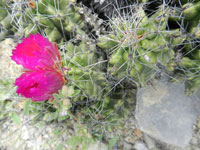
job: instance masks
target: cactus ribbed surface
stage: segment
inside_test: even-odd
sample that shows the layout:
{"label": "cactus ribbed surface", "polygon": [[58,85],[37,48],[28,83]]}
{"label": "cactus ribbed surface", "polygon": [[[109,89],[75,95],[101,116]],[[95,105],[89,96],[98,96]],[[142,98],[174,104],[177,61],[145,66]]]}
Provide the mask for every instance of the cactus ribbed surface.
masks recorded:
{"label": "cactus ribbed surface", "polygon": [[[129,16],[120,16],[112,20],[110,25],[111,31],[107,34],[103,35],[99,37],[97,45],[103,49],[104,49],[108,56],[109,62],[108,71],[114,76],[120,79],[126,76],[135,81],[138,86],[145,86],[148,82],[150,80],[157,76],[159,73],[163,73],[170,77],[172,80],[186,82],[186,94],[197,91],[199,87],[199,68],[200,64],[199,55],[199,38],[198,40],[199,20],[199,2],[195,3],[188,3],[182,6],[182,11],[175,10],[175,9],[164,4],[160,6],[156,13],[148,17],[141,6],[137,8],[133,8],[133,13]],[[189,23],[188,29],[180,25],[178,28],[170,29],[169,25],[172,20],[179,23],[184,22],[185,26]],[[196,28],[195,32],[193,28]]]}
{"label": "cactus ribbed surface", "polygon": [[85,21],[87,15],[82,12],[83,8],[78,7],[75,3],[75,0],[61,0],[57,1],[47,0],[42,0],[36,1],[32,0],[20,1],[16,0],[11,3],[4,1],[0,4],[0,9],[1,13],[0,22],[2,27],[8,30],[14,31],[15,35],[23,37],[25,34],[26,38],[29,34],[31,34],[39,32],[45,34],[51,42],[59,42],[68,40],[75,37],[78,33],[81,36],[86,36],[86,32],[88,32],[88,26],[91,21]]}
{"label": "cactus ribbed surface", "polygon": [[[109,65],[108,69],[112,75],[118,78],[122,78],[125,76],[132,78],[140,85],[144,86],[148,80],[152,78],[159,69],[158,65],[161,65],[167,71],[173,71],[173,62],[174,54],[173,47],[170,47],[170,38],[179,31],[172,30],[174,31],[165,31],[167,24],[167,20],[170,13],[167,7],[164,13],[161,7],[158,12],[149,18],[145,14],[145,13],[141,6],[140,8],[136,8],[137,13],[133,14],[127,18],[123,17],[117,18],[112,21],[111,28],[114,30],[108,34],[103,36],[99,38],[97,45],[100,47],[105,49],[108,54],[109,60]],[[180,44],[178,43],[184,40],[182,39],[173,44]],[[162,15],[165,13],[165,16]]]}

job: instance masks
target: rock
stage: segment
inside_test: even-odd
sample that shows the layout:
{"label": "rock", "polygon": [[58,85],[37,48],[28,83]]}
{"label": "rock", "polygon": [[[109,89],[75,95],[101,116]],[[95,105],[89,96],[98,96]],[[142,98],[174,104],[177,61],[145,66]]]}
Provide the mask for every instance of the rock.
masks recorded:
{"label": "rock", "polygon": [[29,138],[29,134],[27,129],[26,126],[22,126],[22,127],[21,131],[22,129],[21,139],[24,140],[28,140]]}
{"label": "rock", "polygon": [[143,135],[144,139],[144,140],[146,144],[148,149],[152,150],[156,149],[156,143],[154,142],[157,142],[148,135],[146,134]]}
{"label": "rock", "polygon": [[148,150],[145,144],[141,141],[136,141],[134,147],[135,150]]}
{"label": "rock", "polygon": [[194,124],[193,131],[193,136],[190,142],[190,146],[189,144],[185,149],[186,150],[200,150],[200,125],[199,127],[200,121],[200,116],[199,116],[197,121],[196,124],[195,126]]}
{"label": "rock", "polygon": [[138,122],[139,129],[144,132],[153,137],[161,141],[175,146],[184,147],[188,144],[192,137],[192,127],[195,122],[197,117],[200,113],[200,102],[198,94],[191,96],[186,96],[184,92],[184,84],[180,83],[176,83],[176,84],[158,81],[151,86],[148,86],[144,88],[139,89],[137,95],[136,118]]}
{"label": "rock", "polygon": [[128,150],[132,150],[133,145],[129,143],[125,142],[124,141],[123,149]]}

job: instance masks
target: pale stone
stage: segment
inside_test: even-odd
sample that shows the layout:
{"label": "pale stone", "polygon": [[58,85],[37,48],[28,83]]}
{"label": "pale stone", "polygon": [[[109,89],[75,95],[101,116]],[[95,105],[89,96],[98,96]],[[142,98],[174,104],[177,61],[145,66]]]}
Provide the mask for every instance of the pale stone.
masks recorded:
{"label": "pale stone", "polygon": [[184,84],[180,83],[175,84],[164,82],[159,81],[154,83],[153,86],[148,86],[144,88],[139,89],[137,95],[136,118],[138,123],[139,129],[151,136],[163,142],[177,146],[184,147],[188,144],[192,137],[192,127],[195,122],[198,115],[200,115],[200,102],[199,98],[197,94],[192,96],[186,96],[184,92],[185,90]]}
{"label": "pale stone", "polygon": [[144,143],[140,141],[136,141],[134,146],[135,150],[148,150]]}
{"label": "pale stone", "polygon": [[13,40],[8,38],[8,39],[3,40],[5,41],[0,42],[0,80],[14,80],[18,77],[20,76],[21,72],[22,66],[18,65],[12,60],[10,56],[12,56],[12,50],[15,49],[15,45],[16,45]]}

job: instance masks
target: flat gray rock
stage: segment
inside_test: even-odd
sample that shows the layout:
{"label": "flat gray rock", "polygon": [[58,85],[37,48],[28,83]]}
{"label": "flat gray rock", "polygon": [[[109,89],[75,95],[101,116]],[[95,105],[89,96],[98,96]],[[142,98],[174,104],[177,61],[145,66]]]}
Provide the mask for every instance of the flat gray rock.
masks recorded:
{"label": "flat gray rock", "polygon": [[200,102],[198,94],[191,96],[186,96],[184,92],[184,84],[180,83],[175,84],[158,81],[151,86],[148,86],[144,88],[139,89],[137,95],[137,99],[136,118],[138,123],[139,129],[151,136],[165,143],[181,147],[185,147],[188,144],[192,137],[192,125],[196,122],[196,118],[200,115]]}

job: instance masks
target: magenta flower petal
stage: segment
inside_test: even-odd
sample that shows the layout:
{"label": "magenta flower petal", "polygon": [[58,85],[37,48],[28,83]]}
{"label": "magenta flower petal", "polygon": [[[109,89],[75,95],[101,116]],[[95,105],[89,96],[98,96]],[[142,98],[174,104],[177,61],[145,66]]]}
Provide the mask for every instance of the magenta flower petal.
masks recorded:
{"label": "magenta flower petal", "polygon": [[25,97],[30,98],[34,101],[42,101],[47,100],[53,98],[53,93],[59,92],[57,91],[60,89],[61,89],[64,83],[64,81],[63,77],[61,73],[53,70],[42,70],[38,71],[30,72],[23,73],[20,77],[16,79],[15,85],[18,86],[17,91],[18,94],[20,94]]}
{"label": "magenta flower petal", "polygon": [[61,57],[57,48],[56,44],[52,43],[50,43],[48,39],[43,37],[39,34],[33,34],[35,35],[31,35],[27,38],[24,38],[22,42],[15,47],[17,48],[13,50],[13,54],[11,57],[16,63],[21,65],[24,67],[25,73],[23,73],[20,77],[16,79],[15,84],[18,88],[17,89],[17,93],[20,94],[25,97],[30,98],[34,101],[42,101],[50,99],[53,99],[53,93],[57,93],[59,89],[61,89],[65,82],[63,75],[60,70],[61,68]]}
{"label": "magenta flower petal", "polygon": [[55,68],[57,64],[60,64],[61,62],[61,58],[57,48],[55,44],[50,43],[48,39],[43,37],[43,36],[38,33],[39,34],[34,34],[29,36],[28,38],[24,38],[22,42],[16,46],[16,49],[14,49],[11,57],[17,64],[21,64],[25,69],[35,70],[36,71],[41,69],[50,68]]}

